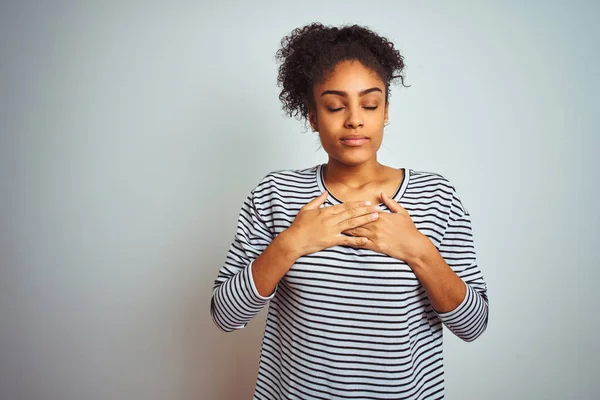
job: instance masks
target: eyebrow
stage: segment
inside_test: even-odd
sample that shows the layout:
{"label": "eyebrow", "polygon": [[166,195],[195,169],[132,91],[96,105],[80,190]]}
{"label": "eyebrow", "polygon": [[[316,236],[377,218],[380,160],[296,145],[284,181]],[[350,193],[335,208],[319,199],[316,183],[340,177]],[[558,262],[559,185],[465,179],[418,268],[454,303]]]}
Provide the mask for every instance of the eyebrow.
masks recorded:
{"label": "eyebrow", "polygon": [[[324,90],[326,91],[322,92],[321,97],[328,94],[337,95],[337,96],[346,97],[348,96],[348,93],[344,91],[334,90]],[[359,96],[363,96],[369,93],[378,91],[379,92],[383,93],[381,89],[377,87],[373,87],[368,89],[364,90],[359,93]]]}

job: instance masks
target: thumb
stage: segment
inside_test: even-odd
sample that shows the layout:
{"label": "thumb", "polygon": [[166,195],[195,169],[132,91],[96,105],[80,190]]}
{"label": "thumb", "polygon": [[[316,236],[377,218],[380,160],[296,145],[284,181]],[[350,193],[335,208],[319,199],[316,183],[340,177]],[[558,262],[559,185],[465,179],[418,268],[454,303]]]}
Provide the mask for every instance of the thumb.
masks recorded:
{"label": "thumb", "polygon": [[328,192],[324,190],[324,192],[319,195],[319,196],[312,200],[303,207],[303,209],[308,210],[318,209],[326,200],[328,196]]}
{"label": "thumb", "polygon": [[402,208],[397,202],[390,198],[382,192],[381,194],[381,198],[384,204],[389,208],[392,213],[396,213],[401,212]]}

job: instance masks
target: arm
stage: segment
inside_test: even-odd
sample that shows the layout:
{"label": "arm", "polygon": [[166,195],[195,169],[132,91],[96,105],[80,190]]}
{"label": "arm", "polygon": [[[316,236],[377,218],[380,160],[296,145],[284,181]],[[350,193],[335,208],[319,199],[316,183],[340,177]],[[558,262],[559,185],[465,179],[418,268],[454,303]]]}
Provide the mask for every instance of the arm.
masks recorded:
{"label": "arm", "polygon": [[425,235],[414,258],[408,262],[427,292],[433,307],[439,317],[449,330],[465,341],[473,341],[486,330],[488,319],[488,301],[486,284],[477,264],[472,235],[470,216],[454,192],[450,211],[449,222],[440,245],[439,251]]}
{"label": "arm", "polygon": [[225,264],[221,269],[216,280],[211,301],[211,315],[216,325],[224,331],[230,331],[243,328],[266,304],[275,295],[278,283],[300,256],[338,245],[361,247],[367,239],[343,236],[339,234],[346,228],[352,228],[366,224],[378,218],[378,206],[369,206],[361,201],[320,209],[327,197],[327,191],[323,193],[302,207],[291,226],[276,237],[268,227],[255,204],[253,193],[248,197],[243,206],[239,216],[237,233],[228,253]]}
{"label": "arm", "polygon": [[271,289],[268,296],[263,295],[258,291],[253,278],[253,264],[257,262],[260,266],[263,262],[264,258],[276,253],[274,236],[258,212],[254,203],[253,195],[251,194],[244,203],[239,215],[236,235],[230,247],[224,264],[221,268],[215,282],[211,302],[210,312],[214,322],[222,330],[228,332],[245,327],[250,320],[262,309],[275,294],[276,288]]}
{"label": "arm", "polygon": [[278,283],[301,255],[294,251],[293,240],[289,235],[289,231],[284,231],[276,237],[273,241],[257,259],[252,263],[252,277],[259,295],[265,297],[274,292]]}

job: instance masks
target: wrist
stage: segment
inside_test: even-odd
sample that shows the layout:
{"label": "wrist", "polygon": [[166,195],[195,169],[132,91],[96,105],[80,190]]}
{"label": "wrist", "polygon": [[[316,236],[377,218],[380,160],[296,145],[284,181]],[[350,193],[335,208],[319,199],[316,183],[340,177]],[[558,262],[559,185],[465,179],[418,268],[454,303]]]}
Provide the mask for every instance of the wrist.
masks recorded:
{"label": "wrist", "polygon": [[417,233],[414,244],[412,247],[413,251],[408,260],[406,260],[409,265],[413,268],[425,268],[435,256],[438,252],[435,246],[428,237],[420,232]]}
{"label": "wrist", "polygon": [[293,263],[299,258],[303,255],[299,249],[298,242],[295,235],[293,231],[288,228],[279,234],[275,239],[280,252],[284,257]]}

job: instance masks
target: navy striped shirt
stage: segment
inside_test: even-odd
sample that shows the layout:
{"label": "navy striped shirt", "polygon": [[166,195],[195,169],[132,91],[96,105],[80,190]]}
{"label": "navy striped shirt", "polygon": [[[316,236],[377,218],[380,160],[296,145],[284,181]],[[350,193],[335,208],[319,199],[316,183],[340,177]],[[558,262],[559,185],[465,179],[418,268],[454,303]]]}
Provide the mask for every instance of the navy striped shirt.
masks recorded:
{"label": "navy striped shirt", "polygon": [[[256,400],[289,399],[436,399],[444,398],[443,325],[464,341],[473,341],[487,328],[488,304],[486,284],[476,261],[470,218],[451,183],[441,175],[405,169],[404,178],[393,197],[410,215],[418,229],[432,241],[448,264],[467,285],[467,293],[461,304],[450,312],[440,313],[433,308],[423,287],[405,262],[370,250],[338,246],[300,257],[283,278],[269,297],[259,295],[252,278],[252,263],[280,232],[288,228],[301,208],[325,190],[322,165],[306,169],[270,172],[251,192],[240,211],[236,235],[215,283],[211,304],[211,315],[216,325],[226,332],[243,328],[265,305],[269,306],[254,396]],[[330,194],[324,206],[340,204],[339,200]],[[391,212],[382,203],[383,212]]]}

